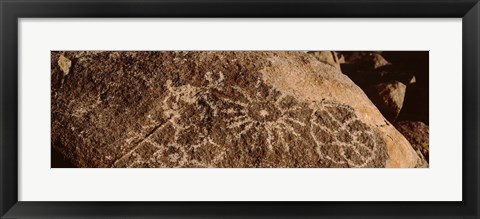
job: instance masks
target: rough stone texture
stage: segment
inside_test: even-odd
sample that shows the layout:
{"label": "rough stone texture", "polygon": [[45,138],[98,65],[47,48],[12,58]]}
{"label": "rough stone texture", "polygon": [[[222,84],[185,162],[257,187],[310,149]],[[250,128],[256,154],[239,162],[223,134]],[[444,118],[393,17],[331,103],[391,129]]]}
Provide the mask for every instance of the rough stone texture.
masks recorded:
{"label": "rough stone texture", "polygon": [[61,55],[58,60],[58,65],[64,74],[65,75],[67,75],[68,74],[72,64],[71,60],[62,55]]}
{"label": "rough stone texture", "polygon": [[[304,52],[52,52],[52,150],[60,154],[79,167],[413,167],[417,165],[418,156],[404,137],[386,120],[358,87],[337,69],[319,61],[314,57]],[[73,61],[69,73],[65,75],[59,62],[62,56]]]}
{"label": "rough stone texture", "polygon": [[395,70],[395,66],[390,65],[380,68],[379,68],[372,72],[371,73],[373,77],[377,78],[377,80],[370,80],[373,82],[377,81],[377,83],[384,82],[395,81],[393,80],[398,81],[406,85],[410,85],[416,83],[416,77],[412,74],[407,72]]}
{"label": "rough stone texture", "polygon": [[307,53],[314,55],[313,56],[320,61],[328,64],[335,67],[340,70],[340,60],[339,60],[337,55],[336,52],[332,51],[311,51]]}
{"label": "rough stone texture", "polygon": [[428,125],[429,123],[429,56],[429,51],[386,51],[382,52],[382,56],[392,63],[392,66],[398,71],[414,75],[416,82],[408,86],[403,108],[398,119],[413,121],[421,121]]}
{"label": "rough stone texture", "polygon": [[396,81],[391,82],[378,84],[369,89],[368,95],[372,101],[378,108],[387,119],[392,122],[395,121],[401,110],[402,109],[406,91],[406,85],[400,82]]}
{"label": "rough stone texture", "polygon": [[375,69],[389,65],[391,65],[391,63],[386,60],[382,55],[377,53],[373,53],[371,56],[371,61],[374,69]]}
{"label": "rough stone texture", "polygon": [[382,67],[387,66],[392,64],[386,60],[381,54],[380,52],[371,51],[369,52],[363,52],[359,51],[349,52],[346,51],[341,53],[345,60],[341,62],[345,64],[355,65],[356,69],[363,70],[373,70]]}
{"label": "rough stone texture", "polygon": [[396,128],[403,134],[417,152],[427,165],[429,160],[429,126],[424,123],[420,121],[402,121],[395,124]]}

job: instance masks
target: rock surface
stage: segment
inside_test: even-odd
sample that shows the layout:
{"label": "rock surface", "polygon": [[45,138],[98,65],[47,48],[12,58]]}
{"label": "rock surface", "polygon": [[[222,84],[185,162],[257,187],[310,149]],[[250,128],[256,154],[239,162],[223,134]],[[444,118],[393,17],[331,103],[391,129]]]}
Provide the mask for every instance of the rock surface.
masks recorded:
{"label": "rock surface", "polygon": [[72,64],[71,60],[62,55],[60,55],[60,57],[58,59],[58,65],[65,76],[68,75],[69,72]]}
{"label": "rock surface", "polygon": [[332,51],[310,51],[309,54],[311,54],[317,59],[322,62],[326,63],[335,67],[340,70],[340,60],[339,60],[337,55],[336,52]]}
{"label": "rock surface", "polygon": [[378,69],[378,68],[390,65],[392,64],[389,62],[379,54],[377,53],[373,53],[371,56],[371,62],[374,69]]}
{"label": "rock surface", "polygon": [[424,158],[426,163],[428,164],[429,158],[429,126],[424,123],[420,121],[402,121],[395,124],[396,128],[403,134],[410,143],[415,150]]}
{"label": "rock surface", "polygon": [[[371,88],[379,84],[386,83],[393,81],[398,81],[408,86],[407,87],[403,105],[398,118],[400,120],[421,121],[427,124],[429,123],[429,74],[429,55],[428,51],[403,51],[365,52],[353,51],[355,52],[341,51],[338,55],[345,57],[345,62],[341,64],[341,71],[351,79],[368,94],[372,91]],[[393,116],[384,114],[388,119]],[[394,122],[394,120],[389,121]]]}
{"label": "rock surface", "polygon": [[[399,116],[399,119],[413,121],[421,121],[428,125],[429,123],[429,51],[385,51],[380,54],[393,65],[389,66],[386,66],[388,70],[399,76],[394,79],[408,85],[403,108]],[[415,76],[415,83],[410,84],[404,80],[406,75],[411,75]]]}
{"label": "rock surface", "polygon": [[[416,167],[419,158],[409,143],[381,114],[357,85],[337,69],[319,61],[314,57],[304,52],[52,52],[52,150],[62,155],[77,167]],[[63,68],[59,63],[61,56],[73,61],[68,74],[64,74]]]}
{"label": "rock surface", "polygon": [[406,85],[400,82],[396,81],[391,82],[378,84],[370,88],[368,92],[368,95],[372,101],[389,121],[395,121],[399,114],[403,106],[406,90]]}
{"label": "rock surface", "polygon": [[355,51],[353,52],[342,52],[342,56],[345,57],[343,62],[344,64],[355,65],[357,70],[371,70],[378,69],[378,68],[390,65],[392,64],[386,60],[379,52],[372,51],[370,52],[365,52]]}

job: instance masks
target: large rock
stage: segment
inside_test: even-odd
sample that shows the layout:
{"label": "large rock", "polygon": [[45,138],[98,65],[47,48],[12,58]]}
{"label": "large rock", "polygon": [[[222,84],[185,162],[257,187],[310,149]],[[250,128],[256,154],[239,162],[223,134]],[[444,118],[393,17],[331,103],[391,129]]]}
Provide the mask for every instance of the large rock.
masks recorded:
{"label": "large rock", "polygon": [[401,121],[395,124],[396,128],[403,134],[413,147],[425,160],[428,164],[429,158],[429,126],[424,123],[420,121]]}
{"label": "large rock", "polygon": [[390,65],[392,64],[384,58],[380,52],[371,51],[371,52],[358,51],[354,51],[350,52],[345,51],[340,53],[344,58],[345,56],[343,63],[348,65],[352,65],[355,66],[355,69],[360,70],[371,70],[378,69],[378,68]]}
{"label": "large rock", "polygon": [[397,71],[401,71],[415,76],[416,82],[408,86],[405,99],[404,105],[398,119],[400,120],[419,121],[429,124],[429,51],[388,51],[382,53],[383,56],[393,63],[393,65]]}
{"label": "large rock", "polygon": [[375,69],[386,66],[391,65],[391,63],[386,60],[381,54],[377,53],[372,53],[370,57],[370,58],[369,62],[370,60],[372,67],[373,65],[373,69]]}
{"label": "large rock", "polygon": [[346,74],[349,78],[353,80],[358,86],[365,90],[376,84],[388,82],[392,80],[395,80],[403,82],[410,82],[412,74],[407,74],[404,72],[399,71],[395,68],[396,66],[385,60],[379,52],[340,52],[339,55],[345,57],[345,61],[340,65],[342,73]]}
{"label": "large rock", "polygon": [[333,51],[309,51],[308,53],[312,55],[318,60],[325,63],[330,65],[340,70],[340,62],[338,58],[337,53]]}
{"label": "large rock", "polygon": [[381,83],[370,88],[368,92],[369,96],[373,102],[387,119],[392,122],[396,120],[403,106],[406,90],[406,85],[400,82],[396,81],[393,81],[385,83]]}
{"label": "large rock", "polygon": [[[381,114],[357,85],[337,69],[321,62],[311,55],[300,52],[52,52],[52,150],[79,167],[413,167],[417,165],[418,156],[408,142]],[[61,66],[55,65],[61,56],[74,61],[67,74],[63,74]]]}
{"label": "large rock", "polygon": [[386,51],[382,53],[383,58],[384,57],[395,65],[397,69],[406,72],[413,74],[421,85],[428,88],[429,82],[429,51]]}
{"label": "large rock", "polygon": [[371,73],[376,77],[376,80],[372,80],[372,81],[376,81],[378,83],[382,83],[392,81],[398,81],[406,85],[416,84],[416,77],[412,74],[407,72],[401,71],[396,70],[394,65],[390,65],[383,68],[376,69],[376,70]]}

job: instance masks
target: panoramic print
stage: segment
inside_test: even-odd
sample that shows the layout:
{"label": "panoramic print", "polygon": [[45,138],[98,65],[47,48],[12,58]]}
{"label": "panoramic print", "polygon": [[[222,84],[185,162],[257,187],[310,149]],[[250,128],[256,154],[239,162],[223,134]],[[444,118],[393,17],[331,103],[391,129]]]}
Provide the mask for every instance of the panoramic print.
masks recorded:
{"label": "panoramic print", "polygon": [[429,51],[51,51],[51,168],[429,168]]}

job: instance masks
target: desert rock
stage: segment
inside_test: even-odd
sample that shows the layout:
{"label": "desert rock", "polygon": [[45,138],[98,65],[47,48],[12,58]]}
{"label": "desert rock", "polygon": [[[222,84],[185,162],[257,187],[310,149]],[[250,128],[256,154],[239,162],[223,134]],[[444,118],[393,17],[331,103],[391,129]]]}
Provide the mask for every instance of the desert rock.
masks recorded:
{"label": "desert rock", "polygon": [[345,57],[343,63],[345,64],[354,65],[358,68],[356,69],[365,70],[373,70],[382,67],[387,66],[392,64],[384,58],[381,53],[372,51],[373,52],[360,52],[354,51],[356,52],[341,52],[342,57]]}
{"label": "desert rock", "polygon": [[401,132],[410,143],[415,150],[420,152],[428,163],[429,157],[429,126],[424,123],[420,121],[402,121],[395,124],[396,128]]}
{"label": "desert rock", "polygon": [[61,154],[78,167],[319,167],[413,167],[417,165],[418,157],[410,144],[381,114],[358,86],[336,68],[319,61],[309,54],[300,52],[104,52],[79,54],[75,52],[52,52],[52,62],[57,63],[61,56],[77,58],[66,77],[55,76],[63,73],[61,67],[52,65],[52,85],[58,84],[56,80],[64,80],[63,86],[52,86],[52,150]]}
{"label": "desert rock", "polygon": [[386,60],[381,54],[377,53],[372,53],[370,58],[374,69],[375,69],[389,65],[391,65],[391,63]]}
{"label": "desert rock", "polygon": [[333,66],[337,68],[338,69],[340,69],[340,60],[339,60],[337,55],[336,52],[330,51],[312,51],[308,52],[308,53],[313,55],[315,58],[322,62],[324,62]]}
{"label": "desert rock", "polygon": [[68,75],[70,68],[72,63],[71,60],[62,55],[60,55],[60,57],[58,59],[58,65],[63,73],[64,75]]}
{"label": "desert rock", "polygon": [[388,83],[382,83],[374,86],[370,88],[368,93],[370,98],[372,101],[389,121],[395,121],[401,110],[402,109],[406,91],[406,85],[397,81],[393,81]]}

